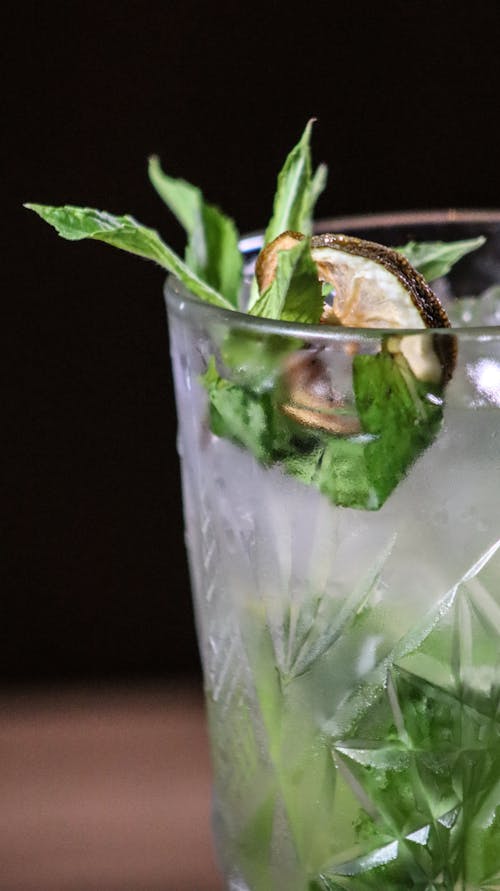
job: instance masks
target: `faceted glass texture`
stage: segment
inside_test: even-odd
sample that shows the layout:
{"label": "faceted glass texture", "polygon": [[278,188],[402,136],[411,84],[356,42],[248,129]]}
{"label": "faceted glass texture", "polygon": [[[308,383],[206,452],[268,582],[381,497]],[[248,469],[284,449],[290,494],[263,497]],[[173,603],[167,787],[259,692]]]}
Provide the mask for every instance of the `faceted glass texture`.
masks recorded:
{"label": "faceted glass texture", "polygon": [[[214,830],[221,867],[231,891],[337,891],[500,888],[500,289],[500,215],[448,213],[325,222],[321,231],[347,231],[392,246],[411,240],[448,240],[486,235],[486,247],[462,259],[450,276],[435,283],[456,328],[457,363],[433,435],[419,448],[381,504],[346,506],[355,468],[352,450],[337,451],[330,467],[322,456],[324,475],[339,475],[335,490],[315,485],[267,448],[270,418],[260,397],[279,379],[290,344],[325,357],[343,409],[353,409],[351,357],[377,357],[387,333],[303,327],[257,320],[203,305],[170,279],[166,292],[177,403],[186,531],[199,643],[203,664],[214,773]],[[392,466],[394,441],[389,437],[369,461]],[[218,384],[208,385],[215,370],[233,388],[220,409]],[[250,238],[244,243],[249,275],[259,242]],[[241,428],[227,437],[227,405]],[[242,361],[234,361],[234,350],[242,347]],[[366,460],[366,441],[357,450]]]}

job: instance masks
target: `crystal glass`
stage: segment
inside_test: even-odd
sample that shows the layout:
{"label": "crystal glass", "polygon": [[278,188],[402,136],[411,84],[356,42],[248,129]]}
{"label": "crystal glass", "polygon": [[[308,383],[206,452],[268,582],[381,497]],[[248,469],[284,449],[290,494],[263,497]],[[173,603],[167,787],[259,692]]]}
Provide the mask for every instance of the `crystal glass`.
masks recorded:
{"label": "crystal glass", "polygon": [[[500,888],[500,212],[406,214],[325,221],[318,231],[350,232],[392,246],[414,240],[451,240],[485,234],[486,246],[462,259],[450,274],[433,285],[446,304],[456,330],[407,334],[456,353],[456,364],[442,401],[429,393],[437,411],[432,433],[393,482],[396,443],[414,442],[415,431],[401,424],[398,438],[361,434],[353,428],[334,436],[337,459],[321,458],[322,487],[299,475],[289,459],[269,458],[262,394],[278,392],[295,357],[318,358],[339,395],[334,412],[356,423],[353,364],[380,357],[390,331],[301,326],[258,319],[204,305],[170,278],[166,291],[178,414],[186,532],[211,739],[214,779],[214,830],[221,867],[231,891],[337,891]],[[353,498],[354,452],[374,464],[375,489],[387,472],[389,494],[370,502],[371,494]],[[258,235],[242,241],[249,276],[260,244]],[[303,455],[317,432],[297,425],[296,451]],[[234,411],[235,435],[228,439],[224,413]]]}

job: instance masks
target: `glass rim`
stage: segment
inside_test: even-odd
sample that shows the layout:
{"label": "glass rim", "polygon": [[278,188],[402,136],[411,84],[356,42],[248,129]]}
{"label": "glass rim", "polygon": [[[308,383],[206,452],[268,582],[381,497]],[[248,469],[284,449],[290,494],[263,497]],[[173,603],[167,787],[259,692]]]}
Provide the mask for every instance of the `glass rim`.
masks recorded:
{"label": "glass rim", "polygon": [[[406,328],[340,327],[289,322],[252,316],[237,309],[228,309],[207,303],[191,293],[174,275],[169,275],[165,283],[164,294],[167,304],[177,315],[184,316],[189,307],[199,316],[211,321],[255,333],[292,337],[322,342],[378,339],[389,336],[453,336],[461,340],[495,340],[500,337],[500,325],[469,327],[435,328]],[[318,220],[314,227],[314,232],[340,231],[359,228],[366,230],[371,228],[376,229],[387,226],[451,223],[500,223],[500,209],[447,209],[424,211],[403,211],[333,217]],[[263,243],[263,231],[242,235],[239,244],[242,253],[249,253],[260,249]]]}

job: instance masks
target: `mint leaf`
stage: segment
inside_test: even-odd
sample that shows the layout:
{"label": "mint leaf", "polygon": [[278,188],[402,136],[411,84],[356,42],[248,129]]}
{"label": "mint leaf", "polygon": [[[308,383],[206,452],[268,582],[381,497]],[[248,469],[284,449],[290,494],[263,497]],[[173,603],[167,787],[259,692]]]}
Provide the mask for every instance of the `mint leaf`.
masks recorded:
{"label": "mint leaf", "polygon": [[312,234],[313,230],[313,214],[316,203],[326,186],[328,177],[328,168],[326,164],[322,163],[317,167],[312,179],[309,190],[307,201],[304,208],[303,230],[304,234]]}
{"label": "mint leaf", "polygon": [[[277,813],[287,828],[282,864],[293,847],[294,861],[283,887],[316,891],[397,891],[408,889],[492,888],[500,869],[500,764],[498,686],[494,682],[497,648],[495,631],[469,587],[458,582],[418,623],[393,642],[392,649],[378,648],[372,669],[360,671],[359,682],[346,697],[357,704],[341,731],[337,719],[347,703],[345,698],[329,721],[318,722],[318,700],[311,692],[318,689],[318,677],[334,676],[346,655],[391,627],[391,610],[378,597],[367,601],[395,541],[392,537],[357,591],[352,589],[342,603],[330,604],[331,614],[324,612],[314,587],[282,614],[273,631],[265,605],[248,598],[243,625],[243,646],[252,677],[254,725],[250,721],[247,695],[233,695],[230,709],[209,697],[209,710],[216,715],[214,742],[221,770],[227,762],[229,746],[233,754],[245,744],[245,758],[226,784],[223,814],[234,860],[247,886],[264,891],[276,886],[275,830]],[[299,687],[281,681],[280,652],[289,653],[289,640],[311,644],[310,622],[324,634],[333,635],[327,666],[320,667],[325,653],[316,650],[315,668],[320,674],[302,678]],[[465,632],[475,645],[465,648],[469,675],[479,686],[471,688],[455,660]],[[482,580],[478,588],[485,607],[492,599]],[[236,827],[226,814],[243,814]],[[284,641],[283,650],[275,648],[275,633]],[[262,743],[265,728],[266,762],[263,770]],[[422,674],[422,657],[433,655]],[[393,618],[394,633],[401,618]]]}
{"label": "mint leaf", "polygon": [[212,432],[247,448],[262,464],[269,465],[278,463],[286,473],[309,485],[315,486],[336,505],[364,510],[376,510],[381,507],[418,457],[432,442],[441,424],[442,412],[439,389],[417,380],[403,357],[383,352],[374,355],[357,355],[353,361],[353,383],[357,410],[361,426],[361,434],[353,437],[338,436],[305,427],[286,417],[281,410],[277,385],[265,392],[255,392],[219,377],[212,366],[202,380],[207,388],[210,402],[209,417]]}
{"label": "mint leaf", "polygon": [[206,202],[200,189],[183,180],[170,177],[162,169],[158,159],[154,157],[149,160],[149,177],[157,192],[184,228],[188,236],[185,258],[186,263],[193,272],[226,297],[231,304],[237,306],[242,280],[242,257],[238,246],[239,236],[234,222],[215,206]]}
{"label": "mint leaf", "polygon": [[279,252],[275,278],[267,290],[258,297],[251,310],[251,314],[256,316],[300,323],[318,324],[321,317],[323,306],[322,288],[318,277],[316,265],[311,256],[309,239],[305,239],[290,249]]}
{"label": "mint leaf", "polygon": [[222,381],[210,390],[210,425],[213,433],[236,442],[252,452],[257,459],[264,463],[268,463],[273,443],[269,422],[270,418],[269,396],[265,395],[256,397],[241,387]]}
{"label": "mint leaf", "polygon": [[34,211],[43,219],[55,228],[62,237],[69,240],[93,239],[102,241],[129,252],[155,261],[177,277],[193,294],[210,303],[229,310],[234,308],[222,295],[199,278],[161,239],[157,232],[140,224],[131,215],[117,216],[93,209],[69,206],[55,207],[36,204],[25,204],[24,206]]}
{"label": "mint leaf", "polygon": [[[265,232],[264,246],[285,231],[290,229],[310,236],[313,226],[313,212],[316,201],[325,187],[327,178],[327,168],[324,164],[319,166],[313,176],[310,143],[313,120],[310,119],[299,141],[289,154],[278,176],[272,216]],[[258,299],[258,287],[255,277],[252,282],[248,308],[249,312]]]}
{"label": "mint leaf", "polygon": [[310,483],[315,486],[336,505],[368,510],[378,509],[382,503],[377,493],[375,493],[367,472],[365,456],[366,443],[360,438],[329,437],[323,444],[322,448],[299,462],[294,458],[293,462],[286,462],[287,471],[304,480],[304,473],[310,476]]}
{"label": "mint leaf", "polygon": [[220,353],[223,364],[230,369],[230,376],[232,381],[241,384],[255,393],[265,392],[270,390],[275,384],[280,361],[286,355],[300,348],[302,342],[296,338],[286,337],[276,334],[270,334],[239,329],[235,329],[228,332],[221,345]]}
{"label": "mint leaf", "polygon": [[[189,237],[199,224],[203,200],[200,190],[181,178],[175,179],[169,176],[162,170],[159,157],[151,156],[148,163],[148,173],[150,181],[158,194],[185,230]],[[201,245],[199,249],[202,260],[206,260]]]}
{"label": "mint leaf", "polygon": [[[382,506],[416,459],[433,440],[441,423],[442,413],[438,390],[417,380],[402,356],[394,357],[387,352],[374,355],[357,355],[353,361],[353,384],[357,411],[361,426],[361,434],[353,437],[340,437],[321,433],[315,446],[302,455],[296,452],[286,457],[283,463],[287,472],[310,485],[314,485],[334,503],[341,506],[367,510],[377,510]],[[428,390],[434,398],[428,400]]]}
{"label": "mint leaf", "polygon": [[406,473],[417,458],[432,442],[439,428],[442,418],[442,407],[439,388],[420,381],[414,376],[402,355],[394,356],[384,352],[374,355],[357,355],[353,362],[353,380],[356,403],[363,433],[373,438],[366,443],[364,450],[367,477],[370,484],[371,496],[381,506]]}
{"label": "mint leaf", "polygon": [[442,242],[438,241],[428,242],[419,242],[411,241],[403,246],[395,248],[399,253],[404,255],[409,261],[423,276],[429,282],[447,274],[456,262],[469,253],[479,248],[484,244],[486,239],[481,236],[477,238],[451,242]]}
{"label": "mint leaf", "polygon": [[228,439],[248,449],[261,463],[268,464],[273,463],[282,446],[287,442],[286,423],[284,416],[276,412],[271,393],[257,394],[222,378],[217,373],[213,359],[201,379],[208,392],[209,398],[209,414],[210,428],[215,435]]}
{"label": "mint leaf", "polygon": [[416,379],[402,356],[394,357],[390,353],[383,352],[375,355],[357,355],[353,361],[353,386],[362,435],[350,438],[330,437],[326,442],[312,482],[336,504],[361,509],[375,510],[381,507],[423,450],[433,441],[442,419],[442,408],[438,397],[437,402],[427,398],[430,387]]}
{"label": "mint leaf", "polygon": [[288,155],[284,165],[278,176],[277,187],[274,201],[273,214],[265,233],[264,243],[267,244],[284,231],[290,229],[308,235],[312,233],[312,215],[315,202],[325,187],[328,170],[324,164],[318,168],[313,179],[310,142],[313,120],[309,120],[300,140]]}

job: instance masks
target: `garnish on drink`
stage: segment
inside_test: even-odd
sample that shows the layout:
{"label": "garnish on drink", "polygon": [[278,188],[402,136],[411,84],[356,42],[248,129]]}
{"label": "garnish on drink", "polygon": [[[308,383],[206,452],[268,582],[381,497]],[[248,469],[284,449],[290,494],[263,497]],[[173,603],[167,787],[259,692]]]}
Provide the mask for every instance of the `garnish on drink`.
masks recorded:
{"label": "garnish on drink", "polygon": [[[446,273],[459,258],[482,245],[482,238],[453,243],[412,243],[397,250],[341,234],[313,235],[313,207],[327,180],[324,164],[312,172],[309,122],[301,139],[289,155],[279,176],[272,217],[267,227],[250,292],[245,291],[237,231],[233,221],[204,199],[199,189],[182,180],[166,176],[156,158],[151,158],[149,170],[152,184],[185,229],[189,240],[182,260],[152,231],[128,216],[117,216],[87,208],[28,205],[68,239],[93,238],[153,260],[177,277],[192,294],[220,308],[245,310],[251,316],[301,324],[323,324],[354,328],[414,329],[450,326],[445,312],[422,273],[434,279]],[[392,333],[385,338],[382,353],[352,356],[353,404],[347,405],[336,397],[335,381],[328,378],[324,356],[293,356],[298,344],[291,339],[290,355],[283,358],[283,374],[260,387],[239,386],[219,372],[221,358],[216,356],[204,379],[210,400],[210,421],[213,432],[245,447],[266,465],[279,464],[286,471],[320,490],[338,505],[378,510],[421,452],[433,441],[441,421],[445,384],[452,375],[455,358],[454,337],[442,335],[402,336]],[[255,339],[240,336],[238,345],[227,343],[223,358],[228,369],[235,354],[239,364],[255,349]],[[315,386],[309,389],[303,373],[297,388],[297,370],[315,361]],[[266,419],[264,437],[260,428],[248,431],[245,419],[249,411]],[[322,397],[318,399],[318,368],[322,368]],[[273,352],[271,339],[260,346]]]}

